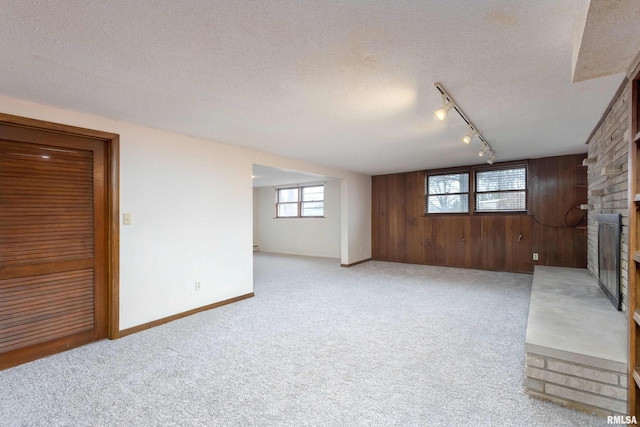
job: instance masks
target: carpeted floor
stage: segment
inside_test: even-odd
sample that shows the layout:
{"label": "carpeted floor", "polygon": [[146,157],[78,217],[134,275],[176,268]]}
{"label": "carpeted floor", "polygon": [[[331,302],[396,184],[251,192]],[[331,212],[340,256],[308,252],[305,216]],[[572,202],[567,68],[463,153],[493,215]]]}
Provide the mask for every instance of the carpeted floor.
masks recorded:
{"label": "carpeted floor", "polygon": [[0,426],[235,426],[308,425],[331,426],[452,426],[579,426],[606,425],[606,420],[528,397],[523,390],[524,348],[528,305],[532,276],[528,275],[377,262],[370,262],[350,268],[340,268],[338,260],[257,253],[255,257],[255,298],[199,314],[114,341],[106,340],[0,372]]}

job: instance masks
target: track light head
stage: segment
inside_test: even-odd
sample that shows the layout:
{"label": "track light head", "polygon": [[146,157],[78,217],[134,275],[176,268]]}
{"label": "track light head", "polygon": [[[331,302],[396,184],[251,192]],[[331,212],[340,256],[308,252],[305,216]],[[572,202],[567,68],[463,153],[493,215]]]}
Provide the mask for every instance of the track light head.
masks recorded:
{"label": "track light head", "polygon": [[493,151],[489,145],[483,140],[482,141],[482,147],[478,154],[481,157],[485,156],[488,153],[493,154]]}
{"label": "track light head", "polygon": [[444,105],[440,108],[435,111],[435,113],[436,117],[442,121],[445,119],[448,113],[454,105],[453,101],[449,100],[447,102],[447,97],[443,95],[443,99]]}
{"label": "track light head", "polygon": [[492,166],[497,156],[496,155],[491,149],[490,151],[491,156],[487,159],[487,163]]}
{"label": "track light head", "polygon": [[462,140],[465,144],[469,144],[474,136],[478,134],[479,132],[475,129],[473,127],[469,126],[469,132],[465,135],[463,136]]}

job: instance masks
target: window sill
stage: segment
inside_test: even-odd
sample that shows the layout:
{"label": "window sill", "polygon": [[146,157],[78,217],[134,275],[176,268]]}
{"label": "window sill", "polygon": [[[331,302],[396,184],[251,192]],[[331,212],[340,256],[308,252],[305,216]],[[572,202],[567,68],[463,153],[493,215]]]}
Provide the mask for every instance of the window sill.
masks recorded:
{"label": "window sill", "polygon": [[324,219],[327,217],[323,216],[305,216],[301,217],[273,217],[273,219]]}
{"label": "window sill", "polygon": [[526,211],[477,211],[472,214],[474,215],[478,215],[482,216],[485,215],[489,216],[496,215],[528,215],[528,211],[524,210]]}
{"label": "window sill", "polygon": [[453,212],[447,213],[444,212],[440,213],[427,213],[423,214],[424,217],[441,216],[469,216],[472,214],[469,212]]}
{"label": "window sill", "polygon": [[512,216],[529,215],[528,211],[502,211],[488,212],[483,211],[481,212],[477,212],[455,213],[426,213],[422,215],[423,217],[444,216]]}

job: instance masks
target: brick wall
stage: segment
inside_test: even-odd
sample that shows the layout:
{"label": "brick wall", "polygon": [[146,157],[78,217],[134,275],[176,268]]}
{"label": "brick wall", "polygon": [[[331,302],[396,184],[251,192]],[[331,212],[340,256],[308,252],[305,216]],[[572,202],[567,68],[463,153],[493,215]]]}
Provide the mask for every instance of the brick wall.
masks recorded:
{"label": "brick wall", "polygon": [[[605,118],[596,130],[588,145],[588,158],[597,158],[596,163],[588,166],[588,187],[589,191],[588,202],[593,208],[589,210],[588,233],[587,267],[596,278],[598,270],[597,225],[596,216],[601,213],[622,215],[621,276],[622,310],[627,315],[628,283],[628,161],[629,104],[629,91],[627,85],[605,114]],[[622,166],[622,174],[610,176],[603,176],[602,171],[607,166]]]}
{"label": "brick wall", "polygon": [[627,400],[627,374],[621,371],[627,370],[625,365],[617,371],[578,364],[539,355],[527,353],[524,384],[529,394],[567,406],[601,415],[626,414]]}

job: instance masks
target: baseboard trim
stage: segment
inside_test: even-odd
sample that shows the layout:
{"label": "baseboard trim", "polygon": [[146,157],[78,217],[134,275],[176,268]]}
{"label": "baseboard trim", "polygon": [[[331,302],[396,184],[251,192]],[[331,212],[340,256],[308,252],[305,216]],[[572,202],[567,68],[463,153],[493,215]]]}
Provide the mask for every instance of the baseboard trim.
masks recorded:
{"label": "baseboard trim", "polygon": [[153,321],[126,329],[120,331],[119,338],[120,338],[158,326],[182,318],[201,312],[216,308],[250,298],[254,296],[253,292],[242,295],[215,303],[170,316]]}
{"label": "baseboard trim", "polygon": [[340,264],[341,267],[351,267],[367,262],[372,260],[372,258],[368,258],[363,260],[348,264]]}

